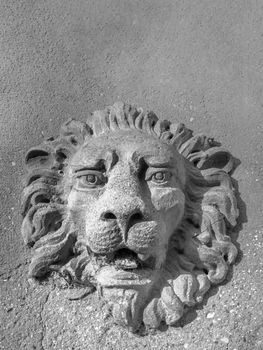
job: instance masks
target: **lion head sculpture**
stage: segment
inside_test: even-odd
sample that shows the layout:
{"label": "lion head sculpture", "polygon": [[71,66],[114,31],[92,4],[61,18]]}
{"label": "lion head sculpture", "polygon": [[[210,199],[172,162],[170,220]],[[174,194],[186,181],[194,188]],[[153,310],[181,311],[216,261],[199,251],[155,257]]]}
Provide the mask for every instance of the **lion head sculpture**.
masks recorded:
{"label": "lion head sculpture", "polygon": [[127,325],[131,330],[136,330],[143,324],[148,328],[157,329],[162,321],[172,326],[181,318],[187,308],[199,303],[212,284],[218,284],[224,280],[229,268],[236,258],[237,250],[226,232],[226,228],[235,226],[238,213],[234,192],[229,174],[233,167],[233,157],[213,140],[203,135],[195,135],[182,124],[159,120],[155,114],[130,105],[118,102],[102,111],[93,112],[92,126],[72,119],[64,124],[58,137],[49,139],[27,153],[26,160],[28,171],[23,197],[23,217],[22,232],[25,243],[35,248],[29,271],[31,277],[42,278],[53,271],[58,271],[64,276],[70,277],[72,282],[84,288],[93,286],[100,290],[100,294],[109,304],[116,322]]}

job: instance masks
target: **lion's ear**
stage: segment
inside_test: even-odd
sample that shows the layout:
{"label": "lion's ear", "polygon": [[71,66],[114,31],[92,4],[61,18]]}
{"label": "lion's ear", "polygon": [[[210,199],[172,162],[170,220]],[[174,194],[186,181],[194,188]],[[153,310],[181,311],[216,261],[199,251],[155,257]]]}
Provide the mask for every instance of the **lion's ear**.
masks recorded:
{"label": "lion's ear", "polygon": [[221,147],[220,148],[220,143],[216,142],[213,138],[210,138],[202,134],[198,134],[192,137],[192,131],[188,129],[182,124],[171,124],[171,130],[174,129],[174,142],[179,152],[201,171],[211,169],[224,171],[226,173],[230,173],[233,168],[233,158],[229,152]]}
{"label": "lion's ear", "polygon": [[234,163],[232,155],[226,150],[220,147],[213,147],[205,151],[203,157],[201,157],[197,164],[197,167],[202,171],[210,169],[215,169],[223,171],[228,174],[229,173],[230,173],[234,166]]}
{"label": "lion's ear", "polygon": [[28,169],[45,168],[51,168],[55,159],[53,153],[53,147],[51,147],[48,143],[44,143],[40,145],[32,148],[27,152],[25,159],[25,164]]}

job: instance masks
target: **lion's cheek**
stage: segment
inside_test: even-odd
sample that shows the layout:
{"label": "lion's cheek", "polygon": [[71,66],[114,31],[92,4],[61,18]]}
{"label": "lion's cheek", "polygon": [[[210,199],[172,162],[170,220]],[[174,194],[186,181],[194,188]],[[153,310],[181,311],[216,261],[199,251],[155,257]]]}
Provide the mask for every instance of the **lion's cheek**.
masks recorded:
{"label": "lion's cheek", "polygon": [[161,211],[167,211],[172,208],[176,207],[179,212],[182,212],[184,208],[185,202],[185,197],[183,193],[179,188],[174,188],[167,187],[163,188],[155,188],[151,189],[151,199],[154,206],[156,210]]}
{"label": "lion's cheek", "polygon": [[93,196],[87,195],[87,193],[79,192],[81,191],[72,190],[68,196],[67,205],[69,209],[77,209],[86,208],[86,209],[92,206],[93,200],[94,202]]}

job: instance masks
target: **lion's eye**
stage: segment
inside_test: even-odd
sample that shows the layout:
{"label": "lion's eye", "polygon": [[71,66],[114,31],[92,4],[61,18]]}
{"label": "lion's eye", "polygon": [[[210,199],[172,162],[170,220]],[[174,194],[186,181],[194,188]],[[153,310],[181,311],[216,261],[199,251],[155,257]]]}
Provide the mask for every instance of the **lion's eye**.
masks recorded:
{"label": "lion's eye", "polygon": [[151,175],[150,179],[149,180],[155,183],[165,183],[170,179],[171,175],[169,172],[159,171]]}
{"label": "lion's eye", "polygon": [[104,175],[101,172],[97,171],[89,171],[91,172],[86,172],[77,176],[77,188],[80,189],[84,189],[95,188],[101,186],[102,186],[106,183],[106,179]]}

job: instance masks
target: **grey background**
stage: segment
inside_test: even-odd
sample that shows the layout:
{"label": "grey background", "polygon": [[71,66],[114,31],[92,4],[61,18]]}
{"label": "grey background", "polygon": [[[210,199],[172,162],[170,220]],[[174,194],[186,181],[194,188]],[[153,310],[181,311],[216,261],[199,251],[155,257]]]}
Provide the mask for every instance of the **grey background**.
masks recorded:
{"label": "grey background", "polygon": [[[1,0],[0,5],[0,116],[1,248],[0,257],[1,293],[0,316],[0,349],[180,349],[202,350],[207,349],[263,349],[262,278],[263,265],[262,250],[262,238],[263,129],[262,124],[263,94],[263,2],[253,0],[188,0],[140,1],[114,0],[80,1],[66,0],[28,1]],[[66,292],[51,285],[37,285],[26,281],[27,269],[30,253],[24,246],[20,236],[21,219],[19,214],[23,157],[28,148],[41,142],[45,137],[56,134],[61,123],[70,117],[86,120],[90,112],[121,99],[154,110],[160,117],[183,121],[196,132],[203,132],[219,140],[239,161],[233,177],[238,184],[240,215],[239,225],[232,236],[240,249],[240,256],[228,278],[228,283],[212,290],[202,306],[188,314],[178,328],[173,328],[140,338],[117,327],[106,317],[95,296],[78,302],[69,302],[65,297]]]}

